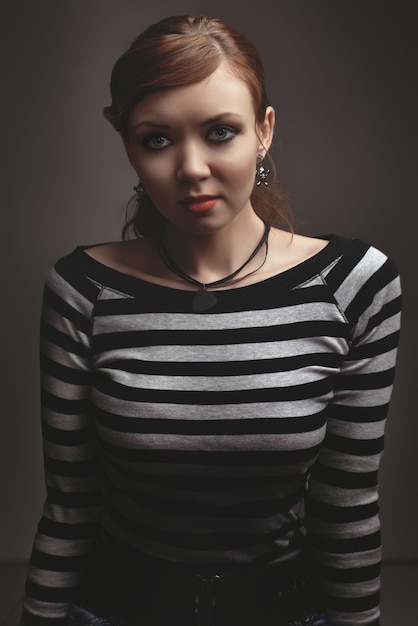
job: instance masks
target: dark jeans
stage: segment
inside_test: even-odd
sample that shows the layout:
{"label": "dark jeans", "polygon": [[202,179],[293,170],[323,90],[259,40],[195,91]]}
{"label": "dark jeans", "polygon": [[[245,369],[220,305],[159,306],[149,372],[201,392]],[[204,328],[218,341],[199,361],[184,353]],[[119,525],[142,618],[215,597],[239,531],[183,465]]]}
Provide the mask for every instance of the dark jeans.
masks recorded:
{"label": "dark jeans", "polygon": [[94,564],[86,574],[80,597],[75,600],[69,615],[68,626],[286,626],[330,626],[323,611],[319,592],[309,571],[308,562],[303,557],[290,564],[268,564],[258,567],[244,565],[231,572],[225,572],[224,568],[203,572],[194,566],[162,561],[145,556],[131,558],[112,552],[106,552],[95,556]]}

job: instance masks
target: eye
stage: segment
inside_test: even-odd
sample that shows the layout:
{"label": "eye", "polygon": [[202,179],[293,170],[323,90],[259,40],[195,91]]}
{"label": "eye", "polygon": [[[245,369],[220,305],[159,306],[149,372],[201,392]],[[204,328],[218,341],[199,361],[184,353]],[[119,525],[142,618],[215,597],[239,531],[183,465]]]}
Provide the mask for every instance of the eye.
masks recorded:
{"label": "eye", "polygon": [[217,126],[211,130],[208,136],[211,141],[220,142],[224,142],[232,140],[239,132],[236,128],[229,126]]}
{"label": "eye", "polygon": [[166,137],[162,135],[155,134],[153,135],[149,135],[144,138],[142,143],[146,149],[153,150],[160,150],[165,148],[171,144],[171,141]]}

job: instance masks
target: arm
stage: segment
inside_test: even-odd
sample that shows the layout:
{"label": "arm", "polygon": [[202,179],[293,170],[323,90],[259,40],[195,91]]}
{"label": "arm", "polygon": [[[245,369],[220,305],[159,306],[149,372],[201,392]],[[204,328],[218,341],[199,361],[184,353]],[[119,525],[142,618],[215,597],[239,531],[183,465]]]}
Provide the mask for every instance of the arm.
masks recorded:
{"label": "arm", "polygon": [[381,555],[380,528],[378,512],[378,470],[383,448],[384,425],[391,393],[399,334],[400,314],[400,285],[396,270],[386,257],[374,249],[369,249],[356,272],[351,272],[334,292],[336,300],[352,329],[352,340],[350,350],[341,367],[334,386],[334,399],[329,408],[327,432],[323,448],[312,473],[306,505],[308,537],[326,600],[329,617],[335,626],[379,625],[379,579]]}
{"label": "arm", "polygon": [[85,277],[78,277],[65,258],[50,272],[44,291],[41,330],[41,389],[45,474],[47,496],[42,517],[34,541],[28,573],[22,622],[28,626],[43,624],[64,625],[69,603],[77,587],[85,556],[98,529],[101,493],[99,469],[90,410],[90,351],[89,332],[91,315],[96,288]]}

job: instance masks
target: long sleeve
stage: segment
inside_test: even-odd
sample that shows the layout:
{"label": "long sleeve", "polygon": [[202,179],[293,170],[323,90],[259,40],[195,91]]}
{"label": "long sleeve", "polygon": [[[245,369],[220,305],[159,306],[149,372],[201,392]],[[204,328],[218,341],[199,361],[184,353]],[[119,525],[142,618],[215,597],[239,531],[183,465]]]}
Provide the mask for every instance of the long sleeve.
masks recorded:
{"label": "long sleeve", "polygon": [[316,562],[331,621],[336,626],[379,625],[379,577],[381,557],[381,546],[378,501],[378,469],[383,449],[384,425],[391,394],[399,335],[401,298],[399,277],[393,264],[378,250],[369,247],[365,255],[361,248],[358,257],[343,259],[326,278],[342,314],[351,328],[351,347],[334,381],[334,398],[329,407],[325,442],[311,476],[306,504],[306,513],[309,542]]}
{"label": "long sleeve", "polygon": [[41,388],[45,473],[47,496],[42,517],[34,541],[28,572],[22,622],[28,626],[43,624],[64,625],[69,603],[77,586],[84,558],[97,531],[100,512],[100,476],[90,412],[90,345],[89,334],[91,313],[97,289],[89,280],[78,277],[63,261],[49,273],[44,292],[41,327]]}

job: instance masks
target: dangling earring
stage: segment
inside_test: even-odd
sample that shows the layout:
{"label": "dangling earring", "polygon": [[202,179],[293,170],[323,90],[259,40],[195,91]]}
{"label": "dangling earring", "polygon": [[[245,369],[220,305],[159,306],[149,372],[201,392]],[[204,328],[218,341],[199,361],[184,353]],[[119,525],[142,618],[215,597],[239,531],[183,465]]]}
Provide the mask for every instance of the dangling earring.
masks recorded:
{"label": "dangling earring", "polygon": [[137,185],[133,187],[134,191],[136,192],[139,197],[146,195],[146,191],[144,187],[142,181],[141,183],[140,179]]}
{"label": "dangling earring", "polygon": [[257,161],[259,164],[256,168],[256,185],[259,186],[264,183],[265,187],[269,185],[267,178],[270,172],[270,170],[266,170],[262,164],[261,161],[263,161],[264,157],[262,154],[258,154],[257,157]]}

